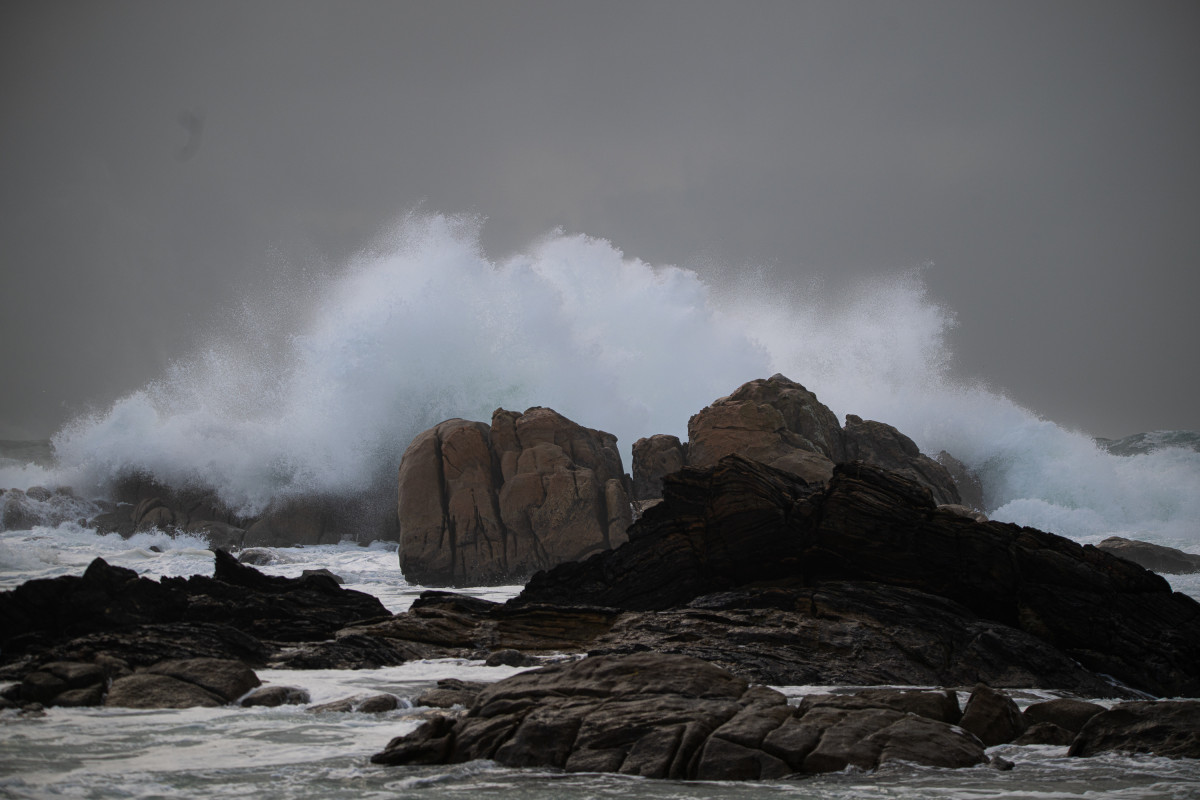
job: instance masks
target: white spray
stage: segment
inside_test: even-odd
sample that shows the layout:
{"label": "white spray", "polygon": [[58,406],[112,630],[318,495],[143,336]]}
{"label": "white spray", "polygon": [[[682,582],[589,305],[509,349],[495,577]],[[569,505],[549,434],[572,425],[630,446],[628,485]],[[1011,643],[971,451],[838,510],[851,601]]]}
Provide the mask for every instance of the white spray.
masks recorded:
{"label": "white spray", "polygon": [[[892,423],[930,453],[944,448],[982,473],[992,515],[1086,540],[1119,531],[1196,550],[1200,544],[1200,454],[1178,448],[1125,459],[1105,454],[1084,435],[1062,429],[983,387],[962,385],[950,377],[946,337],[954,316],[928,299],[920,271],[876,280],[835,302],[815,290],[807,297],[781,297],[756,286],[718,294],[693,272],[629,259],[607,241],[555,233],[500,264],[481,252],[476,222],[438,215],[413,215],[321,292],[313,313],[302,317],[281,348],[265,329],[177,363],[162,379],[125,397],[104,413],[75,420],[55,436],[60,481],[96,489],[132,468],[150,472],[166,483],[208,485],[242,513],[255,513],[276,497],[318,491],[347,492],[388,483],[408,442],[418,432],[451,416],[488,420],[495,407],[551,406],[578,422],[617,434],[626,462],[634,439],[657,432],[686,436],[687,417],[747,380],[780,372],[803,383],[839,415],[851,413]],[[16,486],[22,475],[8,469],[0,480]]]}

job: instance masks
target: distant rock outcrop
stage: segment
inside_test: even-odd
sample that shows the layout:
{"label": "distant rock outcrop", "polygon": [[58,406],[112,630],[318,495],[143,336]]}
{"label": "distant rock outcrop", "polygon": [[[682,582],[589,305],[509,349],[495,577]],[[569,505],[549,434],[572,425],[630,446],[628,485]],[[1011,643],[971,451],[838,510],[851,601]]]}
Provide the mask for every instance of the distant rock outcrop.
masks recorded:
{"label": "distant rock outcrop", "polygon": [[660,496],[662,476],[685,466],[710,467],[726,455],[738,455],[794,474],[807,481],[826,482],[832,475],[835,463],[860,460],[898,472],[931,490],[935,504],[958,504],[962,502],[955,480],[943,465],[921,453],[913,441],[891,425],[848,415],[844,429],[833,413],[802,385],[779,374],[748,382],[728,396],[718,399],[688,420],[688,443],[680,443],[675,437],[657,436],[640,440],[634,445],[633,472],[636,500],[647,500]]}
{"label": "distant rock outcrop", "polygon": [[624,543],[631,518],[630,503],[614,435],[579,426],[551,409],[534,407],[521,414],[498,408],[490,424],[451,419],[417,436],[407,449],[400,464],[397,512],[400,536],[400,564],[407,581],[434,586],[457,586],[512,583],[558,563],[580,559]]}
{"label": "distant rock outcrop", "polygon": [[1107,538],[1098,544],[1097,548],[1133,562],[1156,572],[1166,574],[1190,574],[1200,572],[1200,555],[1191,554],[1177,549],[1136,540],[1131,540],[1117,536]]}

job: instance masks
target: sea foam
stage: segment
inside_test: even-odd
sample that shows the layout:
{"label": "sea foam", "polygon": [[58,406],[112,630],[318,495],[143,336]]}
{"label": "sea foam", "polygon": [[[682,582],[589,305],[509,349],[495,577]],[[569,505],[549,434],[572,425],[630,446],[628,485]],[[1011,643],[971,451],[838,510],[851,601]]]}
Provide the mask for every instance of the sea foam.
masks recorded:
{"label": "sea foam", "polygon": [[[926,269],[879,277],[835,296],[815,284],[806,291],[781,293],[752,280],[718,290],[693,271],[633,259],[605,240],[555,232],[503,261],[490,260],[480,249],[477,220],[416,213],[352,261],[337,277],[290,286],[284,299],[251,304],[237,335],[213,335],[208,346],[102,412],[76,419],[54,437],[58,472],[26,471],[25,481],[72,483],[79,492],[100,491],[120,474],[141,469],[168,483],[211,486],[234,508],[250,515],[286,495],[389,489],[402,452],[415,434],[451,416],[488,421],[494,408],[552,407],[580,423],[617,434],[627,466],[633,440],[657,432],[685,437],[688,416],[748,380],[781,372],[811,389],[840,416],[850,413],[894,424],[929,454],[945,449],[979,472],[985,486],[987,511],[995,518],[1040,527],[1090,542],[1112,532],[1200,550],[1200,453],[1175,447],[1126,458],[1108,454],[1084,434],[1053,424],[989,388],[955,380],[947,337],[955,316],[928,297]],[[19,487],[23,474],[8,468],[0,480]]]}

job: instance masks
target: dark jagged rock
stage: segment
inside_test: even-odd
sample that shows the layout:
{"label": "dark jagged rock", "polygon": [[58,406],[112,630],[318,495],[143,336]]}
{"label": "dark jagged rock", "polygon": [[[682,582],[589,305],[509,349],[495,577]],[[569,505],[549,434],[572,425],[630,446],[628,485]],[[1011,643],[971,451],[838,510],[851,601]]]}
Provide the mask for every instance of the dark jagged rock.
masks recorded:
{"label": "dark jagged rock", "polygon": [[263,642],[318,642],[332,639],[339,629],[356,622],[390,616],[376,597],[344,589],[328,576],[313,575],[298,579],[267,576],[217,550],[213,577],[143,579],[132,571],[95,559],[82,575],[30,581],[9,592],[0,593],[0,653],[7,665],[32,657],[39,663],[50,660],[72,660],[72,652],[107,653],[135,665],[153,663],[167,658],[222,657],[262,664],[275,647]]}
{"label": "dark jagged rock", "polygon": [[270,666],[279,669],[374,669],[402,664],[413,657],[411,652],[395,646],[383,638],[358,635],[345,635],[329,641],[302,644],[286,648],[271,659]]}
{"label": "dark jagged rock", "polygon": [[507,766],[542,766],[574,771],[597,771],[669,779],[750,780],[778,778],[794,773],[839,771],[850,765],[868,770],[893,759],[946,767],[970,766],[984,762],[983,748],[975,738],[948,724],[888,708],[789,707],[784,696],[766,687],[750,687],[745,681],[707,663],[686,657],[646,653],[625,656],[594,657],[521,674],[484,688],[464,718],[436,718],[408,736],[396,739],[371,760],[381,764],[454,763],[489,758]]}
{"label": "dark jagged rock", "polygon": [[397,511],[400,529],[400,566],[408,581],[436,587],[510,583],[524,579],[537,570],[623,544],[631,516],[627,489],[614,435],[582,427],[550,409],[538,407],[521,414],[497,408],[490,425],[458,419],[447,420],[416,437],[405,451],[399,468]]}
{"label": "dark jagged rock", "polygon": [[708,660],[751,680],[773,685],[842,684],[972,685],[978,681],[996,685],[1052,688],[1096,696],[1111,696],[1116,692],[1109,682],[1080,667],[1074,660],[1028,633],[980,618],[958,603],[912,590],[875,583],[827,582],[813,589],[769,588],[747,589],[701,596],[683,608],[654,612],[630,612],[617,617],[609,631],[596,638],[588,648],[590,653],[626,653],[647,650],[685,654]]}
{"label": "dark jagged rock", "polygon": [[1131,561],[1147,569],[1164,574],[1190,574],[1200,572],[1200,555],[1191,554],[1174,548],[1115,536],[1102,540],[1096,547],[1114,555]]}
{"label": "dark jagged rock", "polygon": [[954,602],[980,620],[997,623],[1041,640],[1094,672],[1111,675],[1133,687],[1159,695],[1200,694],[1200,604],[1171,590],[1164,579],[1131,563],[1052,534],[1004,523],[983,523],[936,509],[927,489],[886,470],[857,462],[839,466],[826,488],[733,455],[708,470],[686,469],[664,480],[664,502],[649,510],[630,530],[630,542],[620,549],[535,575],[511,605],[586,605],[635,610],[662,610],[682,607],[700,596],[742,587],[773,585],[817,589],[830,582],[894,586]]}
{"label": "dark jagged rock", "polygon": [[162,661],[198,658],[215,658],[236,660],[256,665],[265,664],[274,649],[257,638],[229,626],[207,623],[166,623],[142,625],[118,630],[102,631],[73,638],[60,644],[49,646],[37,656],[38,660],[78,658],[101,664],[105,659],[116,659],[133,667],[148,666]]}
{"label": "dark jagged rock", "polygon": [[1200,700],[1179,700],[1173,701],[1123,703],[1092,717],[1084,726],[1072,744],[1068,755],[1084,757],[1106,752],[1143,753],[1174,758],[1200,758]]}

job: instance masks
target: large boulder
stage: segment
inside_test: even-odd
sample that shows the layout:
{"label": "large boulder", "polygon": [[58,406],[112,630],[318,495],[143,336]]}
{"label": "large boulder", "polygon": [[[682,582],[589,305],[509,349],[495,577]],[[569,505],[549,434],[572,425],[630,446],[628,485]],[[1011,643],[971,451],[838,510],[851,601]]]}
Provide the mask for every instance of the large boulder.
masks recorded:
{"label": "large boulder", "polygon": [[516,675],[482,690],[466,716],[459,719],[437,718],[407,737],[397,738],[371,760],[383,764],[457,763],[486,758],[507,766],[531,766],[687,780],[752,780],[780,778],[790,774],[840,771],[849,766],[868,769],[893,760],[943,767],[971,767],[985,760],[982,746],[971,736],[943,721],[871,704],[850,708],[813,704],[791,709],[783,695],[765,687],[753,687],[730,673],[694,658],[641,652],[627,656],[599,656]]}
{"label": "large boulder", "polygon": [[840,425],[835,415],[802,385],[778,375],[748,382],[726,397],[717,400],[689,419],[687,465],[697,467],[713,466],[724,456],[735,454],[791,472],[807,480],[825,480],[831,475],[833,464],[845,460],[845,449]]}
{"label": "large boulder", "polygon": [[498,408],[490,425],[458,419],[448,420],[414,438],[400,464],[397,512],[400,534],[400,564],[407,581],[436,587],[512,583],[564,561],[578,560],[624,543],[631,518],[630,503],[614,435],[579,426],[551,409],[538,407],[519,414]]}
{"label": "large boulder", "polygon": [[736,454],[790,472],[809,482],[825,482],[831,477],[836,463],[859,460],[893,470],[930,489],[935,504],[958,504],[962,502],[954,479],[945,466],[921,453],[915,442],[892,426],[848,414],[845,429],[839,424],[835,414],[802,385],[779,374],[749,382],[695,414],[688,422],[689,442],[661,435],[639,440],[634,447],[633,479],[636,500],[647,500],[661,496],[662,477],[685,466],[712,467],[723,457]]}
{"label": "large boulder", "polygon": [[633,500],[643,501],[662,497],[662,477],[679,471],[686,464],[687,446],[674,436],[665,434],[659,434],[639,439],[634,444],[632,450]]}

